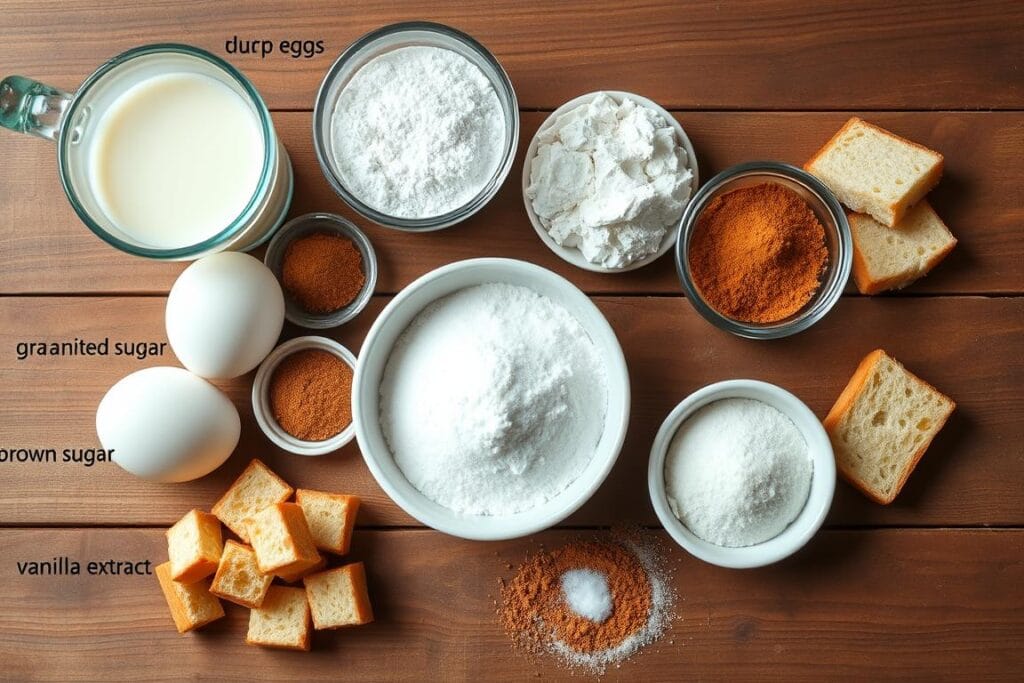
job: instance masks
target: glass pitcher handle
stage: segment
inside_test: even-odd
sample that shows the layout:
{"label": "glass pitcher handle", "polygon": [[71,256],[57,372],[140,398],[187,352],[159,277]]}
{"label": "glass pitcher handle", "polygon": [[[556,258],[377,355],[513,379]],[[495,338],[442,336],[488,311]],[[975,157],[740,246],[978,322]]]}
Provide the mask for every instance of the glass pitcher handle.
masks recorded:
{"label": "glass pitcher handle", "polygon": [[31,134],[49,140],[56,141],[58,137],[65,112],[72,99],[72,95],[58,89],[22,76],[10,76],[0,81],[0,126],[19,132]]}

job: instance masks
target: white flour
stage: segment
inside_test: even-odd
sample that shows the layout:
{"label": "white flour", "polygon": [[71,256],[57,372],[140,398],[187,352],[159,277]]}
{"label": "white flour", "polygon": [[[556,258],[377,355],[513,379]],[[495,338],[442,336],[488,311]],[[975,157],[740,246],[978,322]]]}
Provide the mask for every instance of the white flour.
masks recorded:
{"label": "white flour", "polygon": [[483,189],[498,167],[504,149],[505,119],[498,97],[484,73],[463,56],[451,50],[422,46],[399,48],[375,58],[362,67],[340,93],[331,118],[334,162],[347,188],[366,204],[388,215],[404,218],[425,218],[445,214],[468,203]]}
{"label": "white flour", "polygon": [[607,378],[597,349],[579,322],[560,305],[526,287],[495,283],[466,288],[432,303],[421,312],[400,337],[386,365],[380,389],[380,417],[383,433],[397,464],[411,484],[430,499],[454,511],[473,515],[505,515],[527,510],[554,497],[572,483],[588,465],[602,436],[607,405]]}
{"label": "white flour", "polygon": [[620,104],[603,94],[561,116],[540,135],[537,152],[531,164],[530,181],[526,194],[541,222],[558,245],[577,247],[588,261],[610,268],[621,268],[657,252],[668,230],[675,227],[690,196],[692,176],[686,153],[677,140],[673,128],[656,112],[627,98]]}
{"label": "white flour", "polygon": [[696,535],[709,542],[728,547],[750,546],[770,539],[781,533],[801,512],[809,493],[813,466],[803,437],[791,420],[778,409],[756,400],[732,398],[714,402],[700,409],[684,422],[671,442],[666,461],[665,477],[669,503],[675,515]]}

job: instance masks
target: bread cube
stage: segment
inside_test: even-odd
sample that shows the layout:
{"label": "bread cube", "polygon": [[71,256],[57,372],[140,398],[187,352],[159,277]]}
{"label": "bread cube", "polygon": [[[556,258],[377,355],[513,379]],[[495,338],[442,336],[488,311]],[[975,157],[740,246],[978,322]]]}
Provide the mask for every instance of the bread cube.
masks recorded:
{"label": "bread cube", "polygon": [[294,650],[309,651],[311,642],[310,611],[305,592],[300,588],[277,586],[270,586],[261,606],[251,610],[246,640],[246,644],[268,647]]}
{"label": "bread cube", "polygon": [[307,576],[304,581],[315,629],[319,630],[366,624],[374,621],[367,590],[365,571],[362,561],[334,569]]}
{"label": "bread cube", "polygon": [[303,567],[299,570],[294,572],[282,574],[276,576],[287,583],[295,583],[300,580],[309,575],[317,572],[323,569],[327,563],[326,557],[321,555],[320,561],[311,566]]}
{"label": "bread cube", "polygon": [[823,422],[832,443],[838,469],[849,482],[874,501],[883,504],[891,503],[897,496],[920,459],[955,408],[953,401],[905,369],[901,364],[881,350],[875,350],[863,359],[850,381]]}
{"label": "bread cube", "polygon": [[302,508],[315,543],[318,549],[341,555],[348,553],[353,528],[360,503],[358,496],[329,493],[299,488],[296,492],[296,501]]}
{"label": "bread cube", "polygon": [[272,575],[260,573],[257,565],[255,552],[249,547],[231,540],[227,540],[218,568],[209,590],[213,595],[245,607],[256,608],[260,606],[273,579]]}
{"label": "bread cube", "polygon": [[247,527],[247,522],[257,513],[274,504],[288,500],[294,489],[274,473],[258,459],[254,459],[213,507],[212,511],[227,527],[244,541],[250,543]]}
{"label": "bread cube", "polygon": [[225,616],[221,603],[208,590],[204,582],[186,584],[175,581],[171,576],[171,562],[166,562],[154,568],[156,575],[178,632],[183,633],[199,628]]}
{"label": "bread cube", "polygon": [[172,579],[182,583],[193,583],[205,578],[216,571],[223,549],[221,525],[219,521],[214,515],[195,509],[193,509],[166,531]]}
{"label": "bread cube", "polygon": [[902,219],[907,210],[925,196],[939,181],[943,172],[944,158],[938,153],[857,118],[853,116],[803,167],[820,179],[837,197],[841,202],[855,212],[868,214],[887,227],[893,227]]}
{"label": "bread cube", "polygon": [[875,294],[885,290],[905,287],[925,275],[951,252],[958,242],[925,199],[907,212],[901,221],[893,228],[886,227],[865,214],[851,214],[849,220],[853,242],[853,275],[859,291],[864,294]]}
{"label": "bread cube", "polygon": [[288,575],[300,572],[318,563],[321,558],[317,551],[301,508],[296,503],[277,503],[259,512],[249,520],[248,529],[257,560],[258,567],[261,572],[282,575]]}

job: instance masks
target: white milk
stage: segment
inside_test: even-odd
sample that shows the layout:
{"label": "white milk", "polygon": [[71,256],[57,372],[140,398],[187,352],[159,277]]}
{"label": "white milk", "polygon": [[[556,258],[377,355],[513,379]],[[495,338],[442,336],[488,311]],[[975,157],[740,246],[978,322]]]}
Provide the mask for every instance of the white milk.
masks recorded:
{"label": "white milk", "polygon": [[178,248],[196,244],[221,232],[240,215],[255,192],[265,156],[264,144],[258,116],[238,94],[216,79],[193,73],[172,73],[149,78],[132,86],[116,99],[97,124],[89,152],[89,168],[96,197],[111,221],[131,238],[153,248]]}

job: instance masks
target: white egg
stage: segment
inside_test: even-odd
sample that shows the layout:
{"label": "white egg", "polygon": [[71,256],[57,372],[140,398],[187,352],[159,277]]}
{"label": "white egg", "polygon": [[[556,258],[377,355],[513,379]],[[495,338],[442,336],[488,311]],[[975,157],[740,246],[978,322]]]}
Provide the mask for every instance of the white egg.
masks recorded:
{"label": "white egg", "polygon": [[254,257],[239,252],[221,252],[200,259],[184,270],[172,287],[167,303],[165,317],[168,340],[177,357],[188,370],[204,378],[225,379],[240,376],[255,368],[276,345],[284,321],[285,301],[280,285],[271,271]]}
{"label": "white egg", "polygon": [[96,417],[97,434],[104,449],[113,450],[112,459],[125,470],[145,479],[161,482],[182,482],[202,477],[219,467],[231,454],[237,445],[240,434],[240,419],[236,408],[224,393],[201,378],[181,368],[153,367],[130,374],[112,386],[99,404]]}

